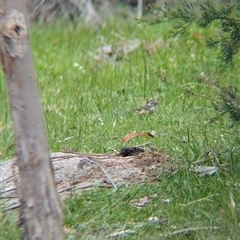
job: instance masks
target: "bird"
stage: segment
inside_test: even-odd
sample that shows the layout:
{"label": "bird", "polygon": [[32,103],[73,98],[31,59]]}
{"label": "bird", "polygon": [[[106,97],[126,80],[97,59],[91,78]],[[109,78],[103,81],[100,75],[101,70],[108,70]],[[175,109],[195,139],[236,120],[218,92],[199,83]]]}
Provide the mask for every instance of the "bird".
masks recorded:
{"label": "bird", "polygon": [[157,100],[150,100],[146,105],[139,107],[134,110],[134,112],[140,114],[138,115],[151,114],[156,110],[156,104],[157,106],[158,102]]}

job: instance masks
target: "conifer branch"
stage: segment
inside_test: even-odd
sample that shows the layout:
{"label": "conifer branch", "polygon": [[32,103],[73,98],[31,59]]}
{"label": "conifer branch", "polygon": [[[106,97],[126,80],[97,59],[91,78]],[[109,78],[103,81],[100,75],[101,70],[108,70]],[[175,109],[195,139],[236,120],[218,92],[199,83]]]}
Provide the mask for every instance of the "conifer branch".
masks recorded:
{"label": "conifer branch", "polygon": [[207,40],[206,44],[208,48],[216,48],[220,50],[219,58],[221,62],[221,67],[224,68],[228,65],[232,65],[234,56],[239,53],[240,45],[240,0],[232,1],[222,1],[220,9],[218,9],[208,0],[202,2],[199,6],[198,11],[195,11],[193,4],[191,2],[185,1],[181,6],[175,10],[171,8],[169,4],[165,3],[163,7],[159,5],[155,4],[150,4],[150,11],[154,17],[150,19],[140,19],[139,22],[145,22],[151,25],[154,24],[161,24],[167,22],[173,22],[172,28],[169,31],[171,37],[181,37],[188,31],[194,21],[200,28],[208,28],[215,21],[219,21],[219,30],[217,34],[214,39],[211,38]]}

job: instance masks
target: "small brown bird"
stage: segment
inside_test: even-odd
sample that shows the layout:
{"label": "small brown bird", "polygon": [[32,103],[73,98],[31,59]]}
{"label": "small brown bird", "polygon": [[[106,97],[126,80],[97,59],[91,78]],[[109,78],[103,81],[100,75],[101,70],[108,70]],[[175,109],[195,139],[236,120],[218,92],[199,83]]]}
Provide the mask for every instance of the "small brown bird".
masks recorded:
{"label": "small brown bird", "polygon": [[140,107],[139,107],[134,110],[134,112],[138,113],[140,115],[148,114],[152,114],[156,109],[156,104],[157,106],[158,102],[157,100],[152,100],[150,101],[145,105]]}

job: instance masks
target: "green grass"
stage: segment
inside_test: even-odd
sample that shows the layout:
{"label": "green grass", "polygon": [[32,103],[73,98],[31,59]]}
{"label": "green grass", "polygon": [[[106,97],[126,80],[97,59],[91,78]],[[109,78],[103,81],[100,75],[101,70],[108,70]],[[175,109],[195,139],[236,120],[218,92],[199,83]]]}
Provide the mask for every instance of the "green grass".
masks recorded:
{"label": "green grass", "polygon": [[16,226],[16,217],[12,216],[10,216],[10,214],[3,212],[1,208],[0,211],[0,238],[1,240],[8,239],[8,240],[21,239],[20,236],[20,231]]}
{"label": "green grass", "polygon": [[[172,239],[226,239],[229,235],[232,239],[236,239],[239,232],[237,213],[229,204],[229,193],[236,190],[225,188],[224,180],[227,180],[227,176],[223,177],[217,176],[206,179],[204,182],[192,174],[188,174],[184,171],[180,171],[172,176],[163,174],[159,179],[159,184],[152,184],[146,183],[141,186],[133,186],[130,188],[122,188],[116,192],[107,189],[88,191],[76,196],[73,195],[66,203],[67,209],[65,213],[65,224],[78,230],[76,237],[83,239],[106,239],[102,236],[118,231],[125,230],[137,230],[135,235],[118,239],[158,239],[162,235],[168,236]],[[158,196],[146,207],[142,209],[137,209],[129,203],[132,199],[140,199],[141,197],[154,195]],[[204,229],[198,231],[180,235],[172,236],[173,231],[182,230],[189,228],[205,228],[209,226],[209,230]],[[149,217],[158,217],[160,222],[154,224],[149,223]],[[210,231],[211,227],[216,227],[220,229],[214,231]],[[234,197],[239,199],[239,192]],[[137,228],[142,223],[143,227]],[[164,202],[169,199],[169,203]],[[97,238],[100,233],[101,237]],[[220,193],[219,189],[223,189]]]}
{"label": "green grass", "polygon": [[[121,20],[113,19],[97,29],[90,29],[86,26],[67,25],[63,27],[59,25],[53,26],[31,26],[31,40],[40,95],[42,103],[50,148],[52,152],[69,149],[87,153],[102,153],[121,150],[122,145],[122,137],[129,132],[155,130],[158,136],[151,140],[157,149],[162,149],[170,155],[179,168],[174,173],[159,173],[158,181],[151,183],[147,181],[143,185],[123,186],[116,191],[109,189],[96,189],[78,194],[74,193],[64,204],[64,222],[67,227],[78,230],[72,234],[72,239],[106,239],[106,235],[118,230],[135,229],[137,233],[117,238],[119,239],[158,239],[162,233],[170,239],[237,239],[240,232],[239,206],[240,196],[239,185],[240,176],[239,158],[240,154],[239,143],[239,130],[237,125],[232,128],[229,118],[225,116],[212,123],[209,119],[218,116],[210,101],[187,94],[181,89],[188,89],[197,94],[204,94],[213,99],[219,99],[216,91],[196,82],[202,71],[208,76],[219,79],[221,86],[238,85],[240,69],[228,69],[224,72],[220,73],[216,50],[209,50],[189,33],[180,40],[169,40],[167,32],[169,26],[148,26],[144,24],[137,24],[133,19]],[[92,56],[103,45],[120,43],[125,39],[137,39],[152,43],[161,37],[165,42],[164,46],[150,55],[144,49],[143,45],[119,61],[105,63],[94,60]],[[2,101],[0,116],[0,152],[2,160],[13,157],[13,134],[4,78],[0,78],[0,93]],[[194,173],[188,171],[187,166],[200,158],[210,165],[216,160],[205,154],[209,149],[213,150],[220,162],[227,165],[229,171],[221,171],[211,177],[200,178]],[[161,101],[156,113],[141,118],[128,112],[152,98],[157,98]],[[14,235],[3,235],[5,239],[16,239],[16,234],[20,234],[9,216],[1,216],[1,228]],[[138,209],[129,204],[130,200],[156,194],[155,200],[142,209]],[[213,27],[205,31],[192,28],[191,33],[199,32],[205,39],[217,31]],[[159,80],[154,72],[163,73],[169,81],[182,88],[176,88]],[[205,228],[210,228],[176,235],[171,235],[174,231],[189,228]],[[148,218],[155,216],[166,221],[155,224],[148,223]],[[144,143],[147,139],[136,139],[132,144]],[[219,230],[210,230],[214,225]],[[170,203],[165,203],[163,199],[169,199]],[[234,208],[231,198],[236,203]],[[140,223],[145,225],[136,228]]]}

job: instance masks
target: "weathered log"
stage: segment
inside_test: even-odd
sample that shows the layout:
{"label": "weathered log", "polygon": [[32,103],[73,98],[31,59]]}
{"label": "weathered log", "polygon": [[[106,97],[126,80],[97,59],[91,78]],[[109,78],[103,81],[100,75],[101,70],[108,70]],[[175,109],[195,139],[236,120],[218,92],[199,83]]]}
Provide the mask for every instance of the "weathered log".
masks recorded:
{"label": "weathered log", "polygon": [[[114,154],[91,154],[69,153],[64,153],[60,152],[51,154],[51,158],[55,177],[55,181],[59,195],[63,200],[73,191],[85,189],[89,189],[95,187],[114,187],[112,183],[117,186],[124,184],[142,183],[143,182],[150,178],[160,174],[164,171],[169,170],[172,165],[167,159],[166,155],[162,153],[150,153],[146,152],[135,156],[124,157]],[[20,206],[20,204],[16,190],[16,184],[20,181],[16,164],[16,159],[15,159],[0,163],[0,185],[4,187],[0,190],[0,198],[7,200],[3,202],[5,209],[13,209]]]}

